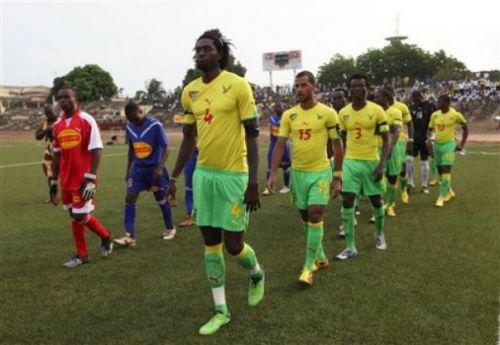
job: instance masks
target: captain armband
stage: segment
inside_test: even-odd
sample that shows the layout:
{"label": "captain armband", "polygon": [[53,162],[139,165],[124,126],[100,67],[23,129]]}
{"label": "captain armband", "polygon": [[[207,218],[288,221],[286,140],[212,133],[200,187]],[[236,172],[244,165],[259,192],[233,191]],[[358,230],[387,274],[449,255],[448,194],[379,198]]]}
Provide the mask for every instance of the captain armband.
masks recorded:
{"label": "captain armband", "polygon": [[383,122],[377,125],[377,131],[375,132],[380,133],[385,133],[389,131],[389,127],[387,123],[388,122]]}
{"label": "captain armband", "polygon": [[332,127],[328,127],[328,134],[330,139],[336,139],[340,138],[341,134],[339,125],[336,125]]}
{"label": "captain armband", "polygon": [[259,136],[260,131],[258,125],[255,123],[245,123],[244,126],[246,137],[253,138],[255,138]]}

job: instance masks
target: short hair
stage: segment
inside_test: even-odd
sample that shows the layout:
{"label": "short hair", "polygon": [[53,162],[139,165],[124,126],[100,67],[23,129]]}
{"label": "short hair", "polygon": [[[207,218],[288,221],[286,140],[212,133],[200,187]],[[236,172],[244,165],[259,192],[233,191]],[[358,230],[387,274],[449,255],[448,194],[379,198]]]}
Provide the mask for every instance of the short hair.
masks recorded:
{"label": "short hair", "polygon": [[384,97],[387,97],[385,98],[389,99],[391,98],[391,94],[390,90],[386,87],[384,88],[382,88],[376,91],[379,93]]}
{"label": "short hair", "polygon": [[349,82],[348,84],[350,87],[352,80],[357,79],[364,79],[366,83],[367,87],[369,85],[368,78],[366,75],[367,74],[357,73],[353,73],[349,78]]}
{"label": "short hair", "polygon": [[451,99],[449,95],[447,94],[441,94],[440,96],[439,94],[438,100],[440,99],[447,103],[448,104],[452,103],[451,102]]}
{"label": "short hair", "polygon": [[304,71],[299,72],[295,77],[296,78],[307,77],[310,83],[314,85],[316,84],[316,80],[313,74],[309,71],[304,70]]}
{"label": "short hair", "polygon": [[219,29],[211,29],[206,31],[200,36],[198,38],[196,42],[200,41],[202,39],[210,39],[213,43],[217,50],[217,51],[222,53],[222,58],[219,63],[220,67],[224,69],[228,66],[230,53],[231,50],[230,47],[232,44],[230,40],[223,36]]}
{"label": "short hair", "polygon": [[125,108],[125,112],[126,116],[128,116],[138,112],[139,111],[139,107],[135,102],[131,101],[130,101],[126,104]]}
{"label": "short hair", "polygon": [[77,94],[74,88],[71,86],[67,84],[63,85],[58,91],[59,94],[60,91],[67,90],[68,90],[72,92],[75,97],[76,98],[77,98]]}
{"label": "short hair", "polygon": [[337,88],[332,91],[334,92],[339,92],[343,93],[345,98],[348,98],[348,93],[346,89],[344,88]]}

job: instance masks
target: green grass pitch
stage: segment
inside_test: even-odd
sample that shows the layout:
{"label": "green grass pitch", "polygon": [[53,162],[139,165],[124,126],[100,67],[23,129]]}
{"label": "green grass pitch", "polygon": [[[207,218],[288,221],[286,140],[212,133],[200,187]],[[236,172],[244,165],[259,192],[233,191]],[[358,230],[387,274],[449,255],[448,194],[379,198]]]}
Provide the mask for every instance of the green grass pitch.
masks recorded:
{"label": "green grass pitch", "polygon": [[[387,252],[379,252],[374,248],[373,225],[367,224],[370,214],[368,201],[363,200],[357,230],[358,257],[348,262],[336,263],[315,275],[313,288],[298,289],[297,281],[305,254],[305,242],[298,214],[285,194],[262,198],[262,209],[252,216],[246,239],[254,248],[267,273],[266,296],[261,305],[252,309],[246,306],[246,291],[248,276],[229,255],[225,254],[227,269],[227,298],[233,321],[214,336],[203,338],[197,335],[198,328],[210,317],[212,308],[211,294],[205,277],[201,236],[196,228],[180,229],[174,241],[162,241],[162,218],[152,194],[143,192],[138,203],[136,228],[138,241],[136,249],[116,249],[108,260],[99,258],[99,239],[90,232],[87,237],[92,263],[74,270],[63,269],[60,265],[74,253],[67,213],[44,202],[48,195],[39,164],[16,165],[40,160],[42,148],[33,144],[4,144],[0,144],[0,344],[377,344],[495,344],[498,336],[500,238],[499,234],[500,172],[500,148],[492,146],[470,145],[466,156],[458,155],[451,180],[458,197],[441,209],[433,207],[437,194],[437,187],[431,187],[431,195],[412,193],[410,205],[397,205],[397,217],[386,221]],[[126,145],[106,147],[99,173],[100,183],[95,214],[117,237],[123,233],[124,174]],[[344,248],[344,242],[336,237],[339,221],[339,200],[334,200],[329,204],[325,225],[324,247],[330,259]],[[261,187],[264,183],[266,143],[261,144]],[[183,217],[183,203],[174,212],[176,223]],[[177,152],[174,147],[168,160],[169,172],[174,163]],[[182,188],[177,197],[182,200]]]}

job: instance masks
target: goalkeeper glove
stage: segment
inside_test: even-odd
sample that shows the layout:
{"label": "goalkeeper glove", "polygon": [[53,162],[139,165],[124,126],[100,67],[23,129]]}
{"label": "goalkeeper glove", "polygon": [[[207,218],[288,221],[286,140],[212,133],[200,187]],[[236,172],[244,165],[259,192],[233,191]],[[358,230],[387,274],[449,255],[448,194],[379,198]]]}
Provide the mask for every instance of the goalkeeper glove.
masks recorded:
{"label": "goalkeeper glove", "polygon": [[92,199],[93,198],[96,191],[96,174],[86,173],[84,175],[85,179],[81,187],[81,198],[86,202]]}

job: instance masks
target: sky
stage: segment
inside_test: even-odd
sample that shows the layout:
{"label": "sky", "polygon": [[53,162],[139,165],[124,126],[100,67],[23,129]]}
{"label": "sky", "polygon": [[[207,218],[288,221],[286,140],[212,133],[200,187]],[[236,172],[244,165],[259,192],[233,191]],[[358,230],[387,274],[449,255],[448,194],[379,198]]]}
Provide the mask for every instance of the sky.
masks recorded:
{"label": "sky", "polygon": [[[302,68],[316,73],[319,67],[337,54],[355,57],[370,48],[381,48],[388,43],[383,39],[396,33],[396,17],[399,17],[399,34],[409,36],[408,42],[431,52],[442,49],[462,61],[471,71],[500,69],[500,25],[498,21],[500,3],[494,1],[478,0],[462,5],[457,1],[401,0],[378,1],[290,0],[217,0],[73,1],[42,1],[0,0],[0,47],[1,51],[0,80],[1,85],[51,85],[55,77],[64,75],[77,65],[96,64],[111,73],[117,86],[124,89],[124,94],[132,96],[138,90],[144,89],[146,80],[155,78],[161,81],[165,89],[171,90],[180,85],[187,69],[193,67],[193,48],[197,37],[207,29],[218,28],[233,41],[235,57],[247,68],[247,80],[263,86],[269,84],[269,74],[262,69],[262,54],[266,52],[302,50]],[[273,71],[273,84],[290,84],[293,79],[293,71]]]}

